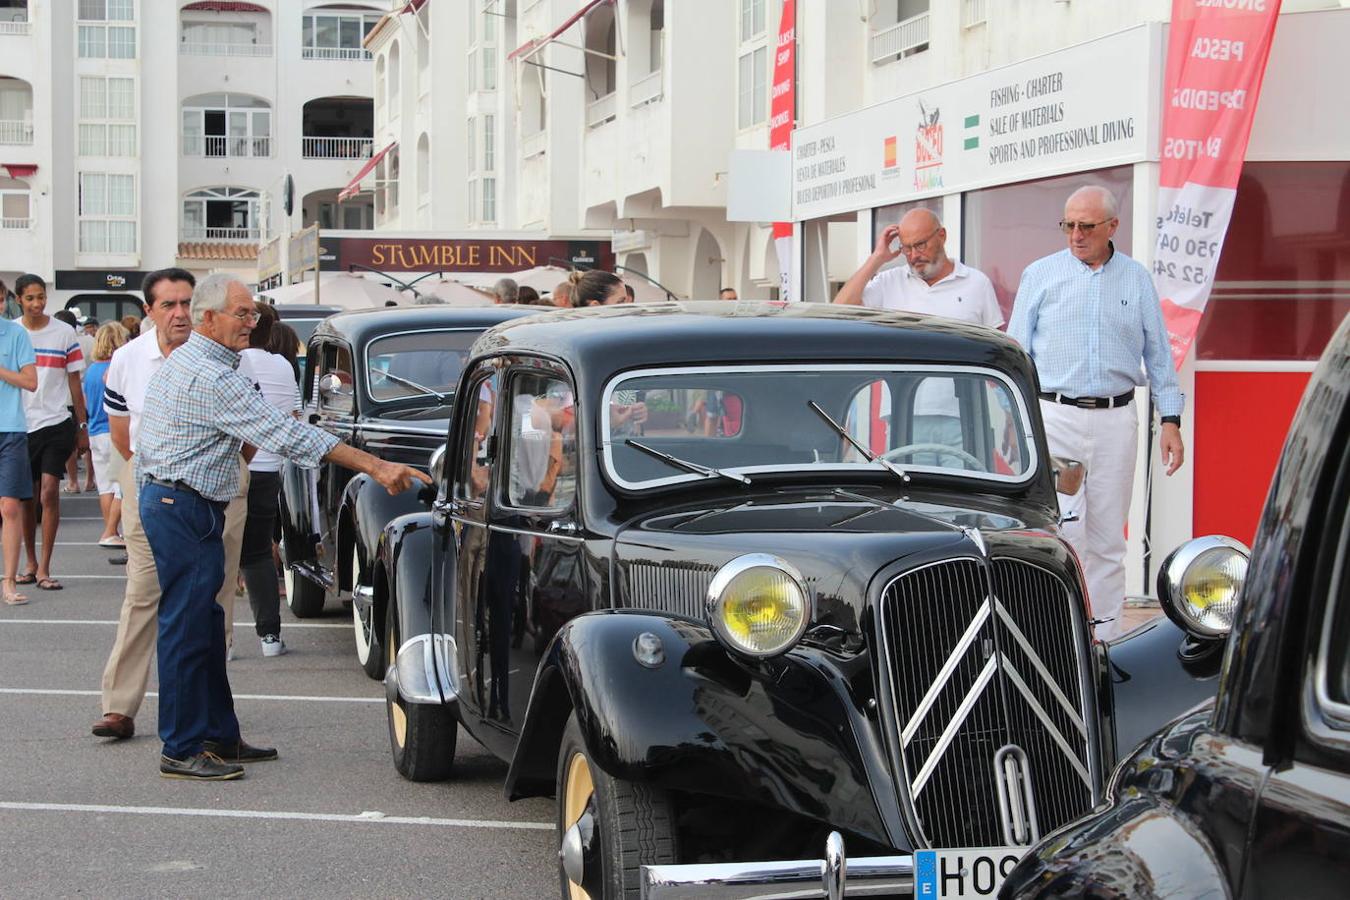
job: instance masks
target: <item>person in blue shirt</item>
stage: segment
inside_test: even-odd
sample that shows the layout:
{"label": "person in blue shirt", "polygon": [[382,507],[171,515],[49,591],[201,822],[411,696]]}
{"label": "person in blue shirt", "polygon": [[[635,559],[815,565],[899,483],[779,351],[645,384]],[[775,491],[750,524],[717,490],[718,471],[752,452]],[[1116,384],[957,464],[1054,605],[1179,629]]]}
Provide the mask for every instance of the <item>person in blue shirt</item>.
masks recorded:
{"label": "person in blue shirt", "polygon": [[104,407],[106,376],[113,353],[129,340],[129,334],[121,322],[111,321],[101,326],[95,335],[91,355],[93,361],[86,368],[83,379],[83,390],[88,418],[88,430],[92,462],[92,475],[97,487],[101,512],[104,520],[104,530],[98,541],[99,545],[106,547],[125,547],[125,542],[119,533],[121,514],[121,494],[115,478],[120,470],[120,454],[115,457],[107,412]]}
{"label": "person in blue shirt", "polygon": [[1185,460],[1179,420],[1184,408],[1159,300],[1151,276],[1143,265],[1116,250],[1111,240],[1119,225],[1115,197],[1103,186],[1084,186],[1069,196],[1060,228],[1067,237],[1067,248],[1030,264],[1022,275],[1008,331],[1033,358],[1039,375],[1041,407],[1050,453],[1083,462],[1087,474],[1082,489],[1072,497],[1060,495],[1061,511],[1067,518],[1062,531],[1082,562],[1098,638],[1105,640],[1119,636],[1119,614],[1125,596],[1125,534],[1137,453],[1138,414],[1133,404],[1135,388],[1149,383],[1161,416],[1159,449],[1169,477]]}
{"label": "person in blue shirt", "polygon": [[3,523],[3,578],[0,582],[0,594],[7,605],[19,605],[27,602],[27,597],[18,591],[16,582],[23,522],[22,501],[32,498],[32,482],[27,449],[27,428],[22,391],[35,391],[37,384],[36,355],[27,331],[15,321],[0,318],[0,519]]}

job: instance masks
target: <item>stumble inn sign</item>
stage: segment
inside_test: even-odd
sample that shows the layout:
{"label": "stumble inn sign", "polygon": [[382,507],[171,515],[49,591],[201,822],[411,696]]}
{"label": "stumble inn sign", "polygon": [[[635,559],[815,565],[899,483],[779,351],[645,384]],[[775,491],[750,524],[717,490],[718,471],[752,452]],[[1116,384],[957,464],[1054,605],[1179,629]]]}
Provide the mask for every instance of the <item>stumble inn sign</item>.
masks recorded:
{"label": "stumble inn sign", "polygon": [[387,236],[369,237],[342,237],[327,235],[322,238],[321,264],[324,271],[346,271],[355,266],[387,272],[512,272],[544,265],[574,266],[580,268],[613,268],[614,258],[609,241],[519,238],[439,238]]}

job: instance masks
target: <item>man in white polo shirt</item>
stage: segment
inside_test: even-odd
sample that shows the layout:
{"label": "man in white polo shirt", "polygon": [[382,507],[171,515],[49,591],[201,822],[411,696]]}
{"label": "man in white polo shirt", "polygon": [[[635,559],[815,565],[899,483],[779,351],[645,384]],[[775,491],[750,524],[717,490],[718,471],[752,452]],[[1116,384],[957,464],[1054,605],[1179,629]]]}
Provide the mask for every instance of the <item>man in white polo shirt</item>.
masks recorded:
{"label": "man in white polo shirt", "polygon": [[[190,301],[196,284],[191,272],[171,267],[148,273],[143,283],[146,318],[141,335],[115,351],[106,374],[105,401],[112,443],[124,461],[119,479],[123,494],[123,527],[127,553],[126,588],[115,641],[102,678],[102,718],[92,726],[93,735],[126,739],[134,735],[134,718],[144,697],[158,632],[157,618],[160,587],[154,559],[140,521],[133,455],[150,379],[173,351],[186,342],[191,333]],[[245,467],[241,494],[226,507],[226,578],[216,598],[226,612],[226,630],[228,636],[236,584],[240,543],[246,508],[247,472]]]}
{"label": "man in white polo shirt", "polygon": [[[883,228],[872,254],[844,285],[833,302],[945,317],[996,329],[1005,321],[990,280],[981,272],[949,257],[945,251],[946,231],[936,213],[920,207],[907,212],[897,224]],[[913,442],[959,446],[963,442],[953,380],[934,377],[922,381],[915,395]],[[917,464],[954,465],[957,460],[944,454],[915,454],[910,460]],[[907,264],[882,271],[883,266],[904,254]]]}

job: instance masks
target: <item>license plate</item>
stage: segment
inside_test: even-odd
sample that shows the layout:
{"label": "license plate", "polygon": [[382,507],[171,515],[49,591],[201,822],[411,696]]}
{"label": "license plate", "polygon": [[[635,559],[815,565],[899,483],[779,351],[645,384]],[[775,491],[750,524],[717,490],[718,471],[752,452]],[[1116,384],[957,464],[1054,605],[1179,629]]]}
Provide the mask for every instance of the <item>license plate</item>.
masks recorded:
{"label": "license plate", "polygon": [[994,898],[1004,880],[1026,851],[1025,847],[1007,848],[977,848],[922,850],[915,852],[915,897],[921,900],[954,900],[958,898]]}

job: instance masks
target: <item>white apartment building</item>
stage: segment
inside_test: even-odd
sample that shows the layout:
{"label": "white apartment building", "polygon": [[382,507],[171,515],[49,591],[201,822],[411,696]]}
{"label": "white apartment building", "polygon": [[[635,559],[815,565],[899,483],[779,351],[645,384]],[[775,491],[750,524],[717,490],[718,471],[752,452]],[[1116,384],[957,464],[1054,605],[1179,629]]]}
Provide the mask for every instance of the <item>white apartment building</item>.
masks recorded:
{"label": "white apartment building", "polygon": [[361,42],[392,3],[318,0],[0,0],[0,277],[10,284],[19,272],[34,271],[53,281],[61,304],[82,293],[81,309],[103,318],[117,309],[116,296],[135,290],[147,270],[178,264],[197,273],[228,269],[253,282],[258,241],[285,226],[282,191],[288,173],[294,183],[292,228],[319,222],[326,228],[370,229],[374,224],[373,197],[368,193],[339,204],[337,194],[373,154],[373,65]]}

